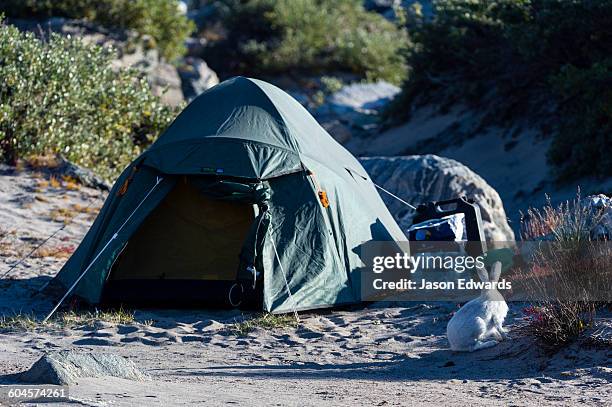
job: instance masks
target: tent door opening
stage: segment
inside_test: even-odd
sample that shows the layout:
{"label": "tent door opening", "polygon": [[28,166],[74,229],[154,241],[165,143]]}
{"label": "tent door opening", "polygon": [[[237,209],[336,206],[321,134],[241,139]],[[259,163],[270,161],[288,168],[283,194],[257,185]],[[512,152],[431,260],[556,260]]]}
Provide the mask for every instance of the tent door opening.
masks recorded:
{"label": "tent door opening", "polygon": [[149,216],[130,240],[113,266],[103,291],[103,302],[107,304],[129,304],[143,306],[154,306],[169,305],[187,307],[201,306],[212,307],[226,307],[235,306],[240,302],[244,305],[255,305],[262,293],[246,292],[243,287],[236,287],[241,251],[249,230],[255,219],[255,211],[252,204],[211,198],[203,193],[184,177]]}

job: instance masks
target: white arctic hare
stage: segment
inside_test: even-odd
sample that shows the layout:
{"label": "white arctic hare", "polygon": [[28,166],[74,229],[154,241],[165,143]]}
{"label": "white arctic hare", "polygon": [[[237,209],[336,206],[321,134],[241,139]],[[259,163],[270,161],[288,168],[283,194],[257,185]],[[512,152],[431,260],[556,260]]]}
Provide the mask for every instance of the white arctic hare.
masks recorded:
{"label": "white arctic hare", "polygon": [[[507,338],[507,332],[502,325],[508,311],[508,307],[503,297],[496,288],[483,288],[480,296],[468,302],[456,312],[447,325],[447,335],[452,351],[473,351],[494,346],[500,341]],[[478,269],[477,272],[482,282],[498,282],[501,272],[501,262],[497,261],[491,266],[490,279],[485,269]]]}

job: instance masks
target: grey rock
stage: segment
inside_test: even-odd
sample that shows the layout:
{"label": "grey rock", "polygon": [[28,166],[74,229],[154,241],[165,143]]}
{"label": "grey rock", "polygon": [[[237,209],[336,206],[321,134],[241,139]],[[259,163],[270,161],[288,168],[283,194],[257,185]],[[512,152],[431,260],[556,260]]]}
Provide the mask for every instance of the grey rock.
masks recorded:
{"label": "grey rock", "polygon": [[111,187],[111,185],[103,179],[96,175],[93,171],[79,166],[61,157],[60,158],[60,165],[53,169],[53,171],[70,178],[74,179],[83,185],[89,187],[108,191]]}
{"label": "grey rock", "polygon": [[[380,127],[380,115],[389,102],[400,92],[400,88],[383,81],[375,83],[358,83],[345,86],[328,97],[324,104],[314,111],[315,118],[325,127],[332,127],[344,131],[346,127],[353,135],[363,136],[375,131]],[[338,139],[347,137],[334,134],[332,130],[331,135]],[[334,122],[340,122],[345,128],[338,127]]]}
{"label": "grey rock", "polygon": [[344,113],[359,112],[365,114],[375,114],[380,112],[400,91],[399,87],[383,81],[373,83],[360,83],[348,85],[331,95],[328,100],[329,107],[333,112],[340,113]]}
{"label": "grey rock", "polygon": [[204,38],[198,38],[190,37],[185,40],[185,45],[187,49],[187,55],[190,56],[199,57],[203,55],[205,51],[208,41]]}
{"label": "grey rock", "polygon": [[591,229],[590,234],[592,239],[610,241],[612,238],[612,198],[602,194],[589,196],[582,200],[581,204],[586,207],[592,210],[592,215],[597,218],[595,221],[596,225]]}
{"label": "grey rock", "polygon": [[149,380],[148,376],[140,371],[132,361],[116,355],[100,353],[85,353],[73,351],[57,351],[46,354],[42,357],[27,371],[19,375],[18,379],[23,382],[44,384],[67,385],[77,384],[79,378],[114,377],[138,381]]}
{"label": "grey rock", "polygon": [[184,102],[185,98],[182,87],[182,82],[176,68],[171,64],[160,62],[147,74],[147,79],[151,87],[153,93],[161,98],[162,102],[170,106],[177,106]]}
{"label": "grey rock", "polygon": [[424,18],[429,19],[433,17],[435,11],[432,0],[364,0],[364,8],[367,10],[379,13],[387,19],[391,21],[396,21],[398,17],[396,11],[397,9],[402,8],[409,13],[410,13],[414,5],[418,3],[418,7],[420,8],[421,14]]}
{"label": "grey rock", "polygon": [[364,6],[367,10],[386,9],[384,8],[396,7],[401,5],[401,0],[365,0],[364,2]]}
{"label": "grey rock", "polygon": [[182,89],[185,99],[189,101],[196,97],[203,92],[213,86],[219,83],[218,77],[214,71],[208,67],[208,65],[202,59],[193,57],[186,57],[183,61],[178,70],[182,85]]}
{"label": "grey rock", "polygon": [[[480,206],[485,237],[489,241],[514,241],[514,234],[508,223],[502,201],[496,191],[482,178],[464,165],[454,160],[433,155],[412,156],[360,158],[360,161],[374,182],[415,206],[421,203],[433,201],[457,198],[463,196],[474,199]],[[402,229],[406,230],[412,223],[413,211],[381,191],[381,196]]]}
{"label": "grey rock", "polygon": [[46,167],[36,167],[35,170],[61,179],[65,177],[74,180],[84,186],[101,190],[108,191],[111,189],[111,185],[102,178],[98,176],[92,171],[71,162],[61,156],[57,156],[53,165]]}
{"label": "grey rock", "polygon": [[123,48],[119,48],[117,58],[113,60],[113,65],[116,69],[123,68],[133,68],[143,73],[151,87],[153,94],[160,97],[163,103],[172,106],[177,106],[184,102],[181,80],[175,66],[161,60],[157,49],[147,45],[148,38],[144,37],[141,42],[141,44],[134,47],[127,53]]}
{"label": "grey rock", "polygon": [[177,4],[178,9],[180,14],[185,15],[187,14],[189,7],[189,6],[188,2],[183,0],[179,0]]}
{"label": "grey rock", "polygon": [[396,11],[400,6],[401,8],[402,1],[400,0],[364,0],[364,7],[366,10],[376,12],[382,15],[387,19],[394,22],[397,18]]}

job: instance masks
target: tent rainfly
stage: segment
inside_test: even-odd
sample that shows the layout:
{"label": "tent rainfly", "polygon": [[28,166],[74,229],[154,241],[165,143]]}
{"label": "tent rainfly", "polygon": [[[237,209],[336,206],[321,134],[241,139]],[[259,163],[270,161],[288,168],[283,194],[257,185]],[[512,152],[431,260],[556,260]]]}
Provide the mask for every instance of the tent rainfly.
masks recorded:
{"label": "tent rainfly", "polygon": [[158,306],[170,302],[193,306],[200,305],[221,306],[250,304],[259,309],[278,313],[360,302],[360,246],[367,241],[406,240],[404,235],[385,206],[359,161],[333,139],[299,103],[277,87],[256,79],[234,77],[204,92],[186,108],[152,146],[127,167],[118,179],[93,225],[75,252],[55,278],[64,291],[89,303],[147,303]]}

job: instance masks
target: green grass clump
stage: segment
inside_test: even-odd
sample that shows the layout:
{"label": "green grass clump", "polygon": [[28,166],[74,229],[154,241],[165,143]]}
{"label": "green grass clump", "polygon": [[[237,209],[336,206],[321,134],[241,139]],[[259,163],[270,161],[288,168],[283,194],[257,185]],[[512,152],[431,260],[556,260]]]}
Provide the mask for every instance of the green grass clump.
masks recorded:
{"label": "green grass clump", "polygon": [[59,329],[71,329],[84,326],[89,326],[93,325],[97,322],[104,322],[116,325],[123,324],[130,324],[135,322],[134,312],[120,308],[116,309],[87,311],[70,311],[58,313],[43,325],[42,320],[32,313],[18,313],[0,316],[0,331],[7,331],[17,332],[26,331],[33,331],[38,328]]}
{"label": "green grass clump", "polygon": [[364,9],[361,0],[251,0],[245,1],[225,0],[226,11],[223,22],[227,29],[228,38],[217,45],[217,61],[210,61],[214,64],[231,63],[238,72],[246,73],[251,72],[267,74],[291,71],[320,74],[342,71],[354,73],[368,80],[382,79],[399,84],[407,72],[402,53],[408,42],[405,30],[386,20],[377,13],[369,12]]}
{"label": "green grass clump", "polygon": [[194,24],[184,16],[179,13],[178,1],[174,0],[0,0],[0,10],[6,13],[10,17],[26,18],[39,17],[64,17],[76,19],[84,19],[109,28],[124,29],[132,29],[142,35],[149,35],[155,40],[155,44],[166,59],[172,60],[184,54],[185,49],[183,42],[195,28]]}
{"label": "green grass clump", "polygon": [[112,324],[129,324],[135,322],[134,312],[120,308],[118,309],[114,309],[76,312],[72,311],[58,314],[56,318],[52,320],[52,324],[62,327],[72,328],[82,326],[87,326],[92,325],[96,322],[104,322]]}
{"label": "green grass clump", "polygon": [[555,167],[558,180],[571,180],[585,175],[608,176],[612,173],[612,158],[606,153],[612,139],[612,89],[609,85],[612,77],[612,35],[609,28],[612,24],[612,0],[590,1],[566,0],[500,0],[484,1],[462,0],[437,0],[435,17],[428,21],[413,15],[408,20],[409,34],[413,44],[406,57],[411,70],[409,78],[403,83],[403,91],[389,113],[394,119],[405,119],[415,103],[436,102],[445,105],[460,103],[476,108],[486,108],[485,124],[504,124],[527,118],[542,124],[542,134],[554,136],[548,159]]}
{"label": "green grass clump", "polygon": [[0,316],[0,331],[31,331],[35,329],[38,325],[38,321],[37,317],[33,314],[25,314],[17,313],[19,314],[8,315],[4,315]]}
{"label": "green grass clump", "polygon": [[238,336],[245,336],[252,331],[257,328],[268,330],[281,328],[296,327],[297,323],[295,316],[291,314],[283,314],[277,315],[269,313],[264,314],[260,314],[253,317],[242,320],[231,325],[230,332]]}
{"label": "green grass clump", "polygon": [[174,118],[176,111],[162,104],[159,97],[153,95],[145,79],[133,69],[112,70],[112,51],[93,45],[87,45],[78,40],[52,34],[47,42],[39,41],[32,33],[22,33],[14,27],[0,22],[0,121],[0,159],[14,163],[18,158],[32,155],[61,154],[71,161],[92,169],[105,178],[112,179],[153,141]]}

